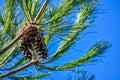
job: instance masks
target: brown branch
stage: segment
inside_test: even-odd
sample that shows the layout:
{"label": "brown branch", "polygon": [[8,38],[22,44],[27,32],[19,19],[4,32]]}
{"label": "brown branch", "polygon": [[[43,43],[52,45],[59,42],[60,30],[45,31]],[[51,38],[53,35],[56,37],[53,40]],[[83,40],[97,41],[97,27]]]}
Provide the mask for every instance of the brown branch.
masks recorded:
{"label": "brown branch", "polygon": [[33,59],[28,63],[20,67],[9,72],[4,74],[0,75],[0,79],[2,79],[6,77],[16,73],[32,65],[32,64],[36,64],[37,63],[39,58],[41,57],[39,56]]}
{"label": "brown branch", "polygon": [[31,26],[29,24],[28,27],[27,27],[14,39],[4,48],[1,50],[0,51],[0,55],[1,55],[14,45],[14,43],[16,43],[21,37],[25,30],[26,31],[28,28],[29,27]]}
{"label": "brown branch", "polygon": [[2,75],[0,75],[0,79],[2,79],[6,77],[16,73],[26,68],[36,62],[34,61],[36,60],[30,60],[32,61],[28,63],[23,66],[13,70],[9,72]]}
{"label": "brown branch", "polygon": [[34,19],[34,23],[36,23],[39,19],[45,10],[47,6],[49,0],[46,0],[45,2],[40,9],[37,15]]}
{"label": "brown branch", "polygon": [[[0,75],[0,79],[2,79],[6,77],[16,73],[34,64],[34,65],[38,63],[41,64],[46,64],[48,62],[41,62],[45,60],[38,61],[40,60],[37,60],[41,57],[39,56],[33,59],[28,63],[22,66],[11,71],[7,73]],[[47,58],[47,59],[53,56],[55,55],[52,55]]]}
{"label": "brown branch", "polygon": [[9,59],[8,58],[13,52],[16,48],[18,46],[16,46],[9,52],[11,53],[7,54],[7,57],[3,59],[0,63],[0,67],[1,67],[6,64],[3,63],[7,60],[5,59]]}
{"label": "brown branch", "polygon": [[[32,60],[28,63],[20,67],[9,72],[4,74],[0,75],[0,79],[2,79],[6,77],[16,73],[34,64],[34,65],[38,63],[42,64],[46,64],[46,62],[41,62],[45,60],[40,61],[38,60],[40,57],[39,55],[38,57]],[[47,59],[53,56],[54,55],[52,55],[47,58]]]}

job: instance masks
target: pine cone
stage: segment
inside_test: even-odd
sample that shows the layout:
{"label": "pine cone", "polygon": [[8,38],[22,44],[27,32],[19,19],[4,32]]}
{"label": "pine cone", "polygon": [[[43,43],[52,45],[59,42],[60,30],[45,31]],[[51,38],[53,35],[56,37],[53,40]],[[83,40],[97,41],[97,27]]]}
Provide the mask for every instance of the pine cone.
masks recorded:
{"label": "pine cone", "polygon": [[[21,39],[19,41],[19,45],[20,49],[23,53],[23,55],[27,58],[25,59],[32,60],[34,58],[33,51],[34,48],[38,54],[38,56],[44,59],[46,59],[48,55],[47,52],[48,52],[46,48],[46,46],[44,42],[44,39],[42,35],[39,30],[35,27],[34,26],[30,26],[22,35]],[[19,32],[20,32],[25,29],[26,26],[27,28],[27,23],[24,27],[23,25],[23,29],[22,27]]]}

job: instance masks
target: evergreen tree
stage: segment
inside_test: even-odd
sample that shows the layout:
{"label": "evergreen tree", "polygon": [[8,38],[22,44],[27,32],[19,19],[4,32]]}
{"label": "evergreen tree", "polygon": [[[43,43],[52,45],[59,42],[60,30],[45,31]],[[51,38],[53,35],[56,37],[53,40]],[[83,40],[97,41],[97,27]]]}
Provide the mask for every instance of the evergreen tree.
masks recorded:
{"label": "evergreen tree", "polygon": [[[0,13],[0,79],[23,80],[29,80],[40,79],[44,77],[49,76],[53,73],[52,72],[58,71],[62,71],[71,70],[78,66],[85,65],[93,63],[97,61],[96,56],[100,55],[109,47],[109,43],[106,41],[97,41],[99,42],[94,41],[95,43],[83,56],[69,62],[63,62],[60,64],[53,65],[54,62],[58,62],[71,48],[76,42],[81,41],[82,37],[81,36],[82,32],[89,28],[95,19],[95,15],[97,10],[97,0],[51,0],[3,0],[3,4],[1,4]],[[77,80],[84,80],[81,75],[81,76],[82,77]],[[93,80],[93,77],[92,77],[87,80]],[[73,54],[73,56],[75,56],[76,57],[77,56]],[[81,44],[76,44],[79,45]]]}

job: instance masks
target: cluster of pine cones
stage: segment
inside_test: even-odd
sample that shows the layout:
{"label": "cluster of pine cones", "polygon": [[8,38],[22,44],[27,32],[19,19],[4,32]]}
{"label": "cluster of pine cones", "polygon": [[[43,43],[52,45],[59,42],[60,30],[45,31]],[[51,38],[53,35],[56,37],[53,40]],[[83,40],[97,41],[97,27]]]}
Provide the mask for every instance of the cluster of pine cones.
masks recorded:
{"label": "cluster of pine cones", "polygon": [[[48,55],[47,52],[48,52],[46,48],[46,46],[44,42],[44,39],[41,33],[39,32],[42,32],[38,30],[40,29],[35,28],[37,27],[31,26],[22,34],[22,37],[19,41],[19,45],[20,49],[23,53],[23,55],[27,58],[25,59],[32,60],[34,57],[34,53],[33,55],[34,52],[32,51],[36,50],[37,53],[40,58],[46,59]],[[21,32],[21,30],[23,30],[27,27],[28,27],[27,23],[24,27],[23,25],[23,29],[22,27],[19,32]]]}

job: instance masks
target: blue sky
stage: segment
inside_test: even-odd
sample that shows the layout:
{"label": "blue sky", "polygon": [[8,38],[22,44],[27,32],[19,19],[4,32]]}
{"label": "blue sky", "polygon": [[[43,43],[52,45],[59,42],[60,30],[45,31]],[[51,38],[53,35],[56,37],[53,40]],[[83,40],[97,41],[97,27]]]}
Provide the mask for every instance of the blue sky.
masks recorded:
{"label": "blue sky", "polygon": [[104,39],[109,41],[112,45],[111,47],[104,56],[103,61],[102,59],[102,63],[92,66],[91,65],[89,71],[91,71],[94,75],[95,73],[96,79],[97,80],[120,80],[120,68],[119,70],[120,66],[120,48],[119,50],[120,44],[120,36],[119,38],[120,32],[120,0],[102,0],[99,2],[103,5],[100,6],[100,9],[104,12],[103,14],[99,14],[95,23],[99,33],[100,37],[102,37]]}

